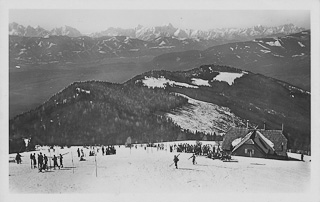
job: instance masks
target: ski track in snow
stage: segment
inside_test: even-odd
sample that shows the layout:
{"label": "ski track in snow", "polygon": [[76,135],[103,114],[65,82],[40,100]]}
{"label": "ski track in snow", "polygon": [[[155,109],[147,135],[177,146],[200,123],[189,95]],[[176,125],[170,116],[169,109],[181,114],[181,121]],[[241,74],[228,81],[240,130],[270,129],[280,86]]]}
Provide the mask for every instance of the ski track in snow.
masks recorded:
{"label": "ski track in snow", "polygon": [[[88,156],[89,149],[84,149],[86,161],[79,161],[76,150],[79,147],[74,147],[62,149],[56,149],[56,156],[60,153],[68,153],[63,157],[64,168],[54,170],[53,168],[50,172],[38,173],[37,169],[30,169],[29,152],[21,153],[22,157],[22,164],[9,163],[9,189],[10,193],[88,193],[123,194],[133,193],[137,194],[154,193],[179,193],[206,193],[210,194],[215,193],[231,192],[244,193],[281,193],[286,192],[297,193],[301,193],[309,190],[310,176],[310,167],[309,156],[305,156],[305,162],[297,161],[285,161],[264,159],[232,156],[237,162],[223,162],[219,160],[213,160],[200,156],[196,158],[197,165],[193,165],[191,159],[187,159],[192,155],[189,153],[180,153],[178,165],[179,169],[175,169],[174,165],[170,167],[168,166],[173,163],[173,156],[177,152],[169,153],[169,144],[164,143],[166,150],[158,150],[155,148],[147,148],[146,150],[142,147],[134,148],[130,149],[123,146],[120,148],[116,145],[117,155],[102,156],[101,149],[96,157],[97,161],[97,176],[96,178],[95,156]],[[38,151],[32,152],[38,154],[40,151],[50,157],[47,149]],[[14,158],[15,154],[10,154],[9,159]]]}

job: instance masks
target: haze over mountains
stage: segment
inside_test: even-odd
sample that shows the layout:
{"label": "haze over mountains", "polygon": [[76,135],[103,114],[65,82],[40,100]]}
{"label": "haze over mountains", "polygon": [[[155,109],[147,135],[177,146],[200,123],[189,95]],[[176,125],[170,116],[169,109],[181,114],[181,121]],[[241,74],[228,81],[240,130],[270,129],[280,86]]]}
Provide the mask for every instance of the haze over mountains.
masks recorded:
{"label": "haze over mountains", "polygon": [[148,41],[153,40],[159,37],[174,37],[182,39],[186,38],[203,39],[208,40],[212,39],[217,40],[251,40],[255,38],[270,36],[281,36],[298,32],[305,30],[304,28],[298,27],[293,24],[288,24],[272,27],[267,27],[259,25],[248,28],[226,28],[210,29],[206,31],[202,30],[186,29],[175,28],[171,23],[162,26],[146,27],[139,25],[135,28],[127,29],[110,27],[103,31],[89,34],[83,34],[75,28],[68,26],[57,28],[50,31],[40,27],[40,26],[34,28],[30,26],[25,27],[14,22],[9,24],[9,35],[14,35],[32,37],[44,37],[50,35],[59,35],[73,37],[85,36],[96,37],[94,38],[105,36],[125,36]]}

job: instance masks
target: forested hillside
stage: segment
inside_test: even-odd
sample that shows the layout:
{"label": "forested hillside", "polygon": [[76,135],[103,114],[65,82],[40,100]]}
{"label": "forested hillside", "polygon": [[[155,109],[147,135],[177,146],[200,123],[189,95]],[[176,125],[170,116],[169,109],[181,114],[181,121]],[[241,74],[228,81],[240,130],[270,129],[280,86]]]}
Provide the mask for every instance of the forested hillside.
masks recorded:
{"label": "forested hillside", "polygon": [[186,103],[187,99],[170,93],[162,89],[151,89],[133,86],[94,81],[87,82],[78,82],[74,83],[52,97],[42,105],[35,109],[15,117],[14,119],[10,120],[10,150],[12,151],[23,148],[22,138],[31,138],[31,145],[37,144],[46,145],[65,145],[124,144],[129,135],[133,142],[153,142],[169,140],[176,140],[181,132],[191,139],[205,135],[198,132],[196,136],[185,130],[183,132],[180,127],[175,124],[169,119],[160,115],[165,112],[169,112],[171,109],[180,107]]}

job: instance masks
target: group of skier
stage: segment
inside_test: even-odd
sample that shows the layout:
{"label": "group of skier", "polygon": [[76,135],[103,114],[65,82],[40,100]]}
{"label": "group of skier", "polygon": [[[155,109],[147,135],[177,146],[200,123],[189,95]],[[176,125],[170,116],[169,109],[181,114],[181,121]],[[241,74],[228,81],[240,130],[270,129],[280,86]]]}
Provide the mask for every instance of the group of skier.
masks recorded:
{"label": "group of skier", "polygon": [[[178,169],[178,164],[179,158],[178,158],[180,154],[176,155],[174,155],[174,159],[173,159],[176,169]],[[188,158],[188,160],[192,158],[192,161],[193,165],[197,164],[196,159],[196,155],[194,152],[190,158]]]}
{"label": "group of skier", "polygon": [[202,144],[198,142],[194,145],[186,143],[182,144],[175,145],[177,144],[171,145],[170,146],[170,152],[176,151],[179,152],[191,153],[195,153],[195,155],[201,155],[206,156],[209,154],[215,153],[219,153],[221,152],[220,145],[217,146],[217,147],[210,145],[202,145]]}
{"label": "group of skier", "polygon": [[[104,147],[103,145],[101,148],[102,155],[111,155],[116,154],[116,150],[114,146],[113,145],[109,146],[111,145]],[[90,149],[89,154],[89,156],[95,156],[98,152],[99,154],[100,149],[97,147],[98,148],[92,147],[85,147],[89,149]],[[84,151],[82,148],[78,148],[77,151],[78,156],[80,159],[80,161],[85,161],[84,156],[85,156]]]}
{"label": "group of skier", "polygon": [[[38,168],[39,170],[39,172],[45,171],[49,169],[48,162],[48,158],[44,153],[43,155],[41,151],[40,154],[37,155],[37,159],[35,153],[31,154],[33,153],[30,154],[31,168]],[[52,158],[54,170],[57,166],[59,169],[63,167],[63,157],[61,153],[58,157],[55,154]],[[58,158],[60,161],[60,167],[58,164]]]}

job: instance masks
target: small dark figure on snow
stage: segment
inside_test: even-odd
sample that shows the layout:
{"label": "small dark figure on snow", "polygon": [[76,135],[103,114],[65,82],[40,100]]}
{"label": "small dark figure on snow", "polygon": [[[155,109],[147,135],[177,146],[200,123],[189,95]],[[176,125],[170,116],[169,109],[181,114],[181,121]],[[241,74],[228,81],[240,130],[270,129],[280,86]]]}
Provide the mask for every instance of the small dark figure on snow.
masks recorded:
{"label": "small dark figure on snow", "polygon": [[103,145],[102,150],[102,155],[106,154],[105,153],[105,150]]}
{"label": "small dark figure on snow", "polygon": [[178,156],[174,155],[174,159],[173,159],[176,169],[178,169],[178,164],[177,166],[178,160],[179,162]]}
{"label": "small dark figure on snow", "polygon": [[196,163],[196,155],[194,154],[188,159],[192,158],[193,165],[197,164]]}
{"label": "small dark figure on snow", "polygon": [[43,166],[43,157],[41,151],[39,156],[38,154],[38,164],[39,172],[42,172]]}
{"label": "small dark figure on snow", "polygon": [[54,154],[53,160],[52,158],[54,165],[54,170],[56,166],[60,169],[60,168],[57,162],[57,158]]}
{"label": "small dark figure on snow", "polygon": [[60,153],[60,158],[59,156],[60,160],[60,167],[63,168],[63,157]]}
{"label": "small dark figure on snow", "polygon": [[48,170],[48,165],[47,167],[48,160],[47,155],[46,157],[45,153],[43,157],[44,161],[43,169]]}
{"label": "small dark figure on snow", "polygon": [[80,149],[79,148],[77,149],[78,157],[80,157]]}
{"label": "small dark figure on snow", "polygon": [[34,168],[38,168],[37,167],[36,164],[37,166],[36,156],[34,152],[33,157],[33,162]]}
{"label": "small dark figure on snow", "polygon": [[17,163],[17,164],[21,164],[21,156],[18,152],[15,158]]}
{"label": "small dark figure on snow", "polygon": [[33,166],[32,165],[33,161],[33,157],[32,153],[30,153],[30,157],[31,165],[31,170]]}
{"label": "small dark figure on snow", "polygon": [[304,161],[304,155],[305,154],[301,153],[301,161]]}

